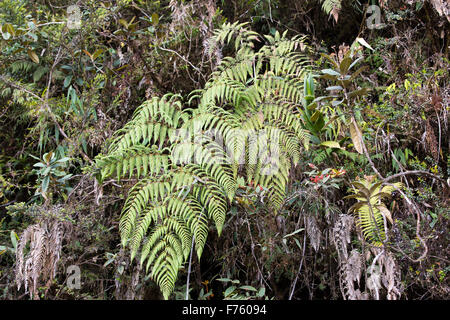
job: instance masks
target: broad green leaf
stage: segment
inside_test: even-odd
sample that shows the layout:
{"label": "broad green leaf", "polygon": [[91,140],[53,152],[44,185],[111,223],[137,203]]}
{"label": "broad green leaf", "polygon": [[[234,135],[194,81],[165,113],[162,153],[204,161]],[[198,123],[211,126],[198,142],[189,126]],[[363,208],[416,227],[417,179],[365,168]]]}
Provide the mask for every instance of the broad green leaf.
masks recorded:
{"label": "broad green leaf", "polygon": [[14,230],[11,230],[10,235],[11,243],[12,243],[15,250],[17,249],[17,242],[19,239],[18,235],[16,234]]}
{"label": "broad green leaf", "polygon": [[361,67],[354,72],[348,80],[349,81],[351,81],[355,79],[360,73],[368,68],[368,66],[363,66]]}
{"label": "broad green leaf", "polygon": [[347,57],[343,59],[340,65],[340,70],[341,74],[346,74],[349,69],[349,65],[350,66],[352,61],[351,58]]}
{"label": "broad green leaf", "polygon": [[49,164],[53,156],[53,151],[51,151],[49,152],[45,154],[44,153],[43,159],[47,162],[45,163]]}
{"label": "broad green leaf", "polygon": [[256,295],[258,297],[263,297],[265,294],[265,288],[263,287],[261,288],[260,289]]}
{"label": "broad green leaf", "polygon": [[321,56],[325,58],[336,68],[338,68],[338,64],[331,58],[332,57],[326,54],[322,53],[321,52]]}
{"label": "broad green leaf", "polygon": [[119,19],[119,23],[125,27],[127,30],[128,28],[128,22],[127,21],[123,19]]}
{"label": "broad green leaf", "polygon": [[156,25],[159,23],[159,15],[157,13],[153,13],[151,17],[152,18],[152,22],[155,26]]}
{"label": "broad green leaf", "polygon": [[49,68],[40,66],[40,67],[37,68],[33,74],[33,81],[35,82],[39,81],[42,77],[48,70],[48,69]]}
{"label": "broad green leaf", "polygon": [[320,144],[320,145],[331,148],[337,148],[341,149],[341,147],[339,143],[335,141],[325,141]]}
{"label": "broad green leaf", "polygon": [[[352,183],[354,187],[355,187],[364,194],[365,197],[369,197],[370,195],[369,190],[363,183],[356,181],[355,181]],[[358,193],[357,195],[359,196]]]}
{"label": "broad green leaf", "polygon": [[42,168],[46,167],[46,165],[40,162],[41,163],[37,163],[32,166],[36,167],[40,167]]}
{"label": "broad green leaf", "polygon": [[92,59],[94,60],[103,53],[103,49],[97,49],[92,55]]}
{"label": "broad green leaf", "polygon": [[329,86],[331,87],[327,87],[326,90],[331,91],[337,90],[341,90],[343,89],[342,86]]}
{"label": "broad green leaf", "polygon": [[43,180],[42,185],[42,192],[46,193],[45,192],[47,191],[49,183],[50,176],[46,176]]}
{"label": "broad green leaf", "polygon": [[251,291],[257,292],[258,290],[255,288],[251,286],[246,285],[244,286],[238,287],[241,289]]}
{"label": "broad green leaf", "polygon": [[317,109],[311,117],[311,121],[313,122],[317,121],[319,117],[321,114],[322,113],[318,110]]}
{"label": "broad green leaf", "polygon": [[337,101],[337,100],[330,102],[333,104],[331,105],[335,107],[343,103],[344,99]]}
{"label": "broad green leaf", "polygon": [[358,96],[362,96],[366,94],[369,90],[369,88],[364,88],[360,89],[350,92],[349,95],[350,98]]}
{"label": "broad green leaf", "polygon": [[364,58],[362,57],[357,58],[355,61],[352,62],[348,69],[349,70],[351,70],[353,67],[354,66],[358,63]]}
{"label": "broad green leaf", "polygon": [[225,292],[224,293],[224,297],[228,297],[231,293],[233,293],[236,288],[235,286],[230,286],[232,287],[227,288]]}
{"label": "broad green leaf", "polygon": [[9,23],[7,23],[3,25],[2,30],[3,32],[7,32],[13,36],[15,35],[15,31],[13,26]]}
{"label": "broad green leaf", "polygon": [[70,75],[66,76],[63,84],[64,88],[68,87],[70,84],[73,77],[73,75]]}
{"label": "broad green leaf", "polygon": [[340,73],[335,71],[336,70],[328,69],[324,69],[320,71],[323,72],[321,73],[328,75],[334,76],[338,76],[342,75]]}
{"label": "broad green leaf", "polygon": [[358,42],[365,47],[373,51],[375,50],[362,38],[358,37],[356,39],[357,43]]}
{"label": "broad green leaf", "polygon": [[63,177],[57,180],[60,182],[64,182],[66,180],[70,179],[72,176],[72,174],[68,174]]}
{"label": "broad green leaf", "polygon": [[2,36],[4,40],[9,40],[11,36],[12,35],[8,32],[2,32]]}

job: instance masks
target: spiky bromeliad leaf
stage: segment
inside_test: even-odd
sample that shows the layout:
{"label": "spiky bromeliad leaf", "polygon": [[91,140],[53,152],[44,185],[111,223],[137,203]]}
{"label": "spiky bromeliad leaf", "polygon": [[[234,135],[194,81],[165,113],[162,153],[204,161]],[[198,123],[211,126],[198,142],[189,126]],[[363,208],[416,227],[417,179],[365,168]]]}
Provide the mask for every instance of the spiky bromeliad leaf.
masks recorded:
{"label": "spiky bromeliad leaf", "polygon": [[[267,190],[265,200],[275,215],[283,205],[291,167],[299,162],[302,144],[307,147],[309,136],[302,126],[300,118],[295,114],[303,98],[303,79],[306,60],[301,53],[305,48],[302,38],[287,39],[285,33],[263,38],[246,28],[245,24],[234,23],[225,25],[216,32],[213,40],[216,45],[234,44],[236,56],[223,58],[203,89],[192,92],[190,101],[198,100],[198,107],[193,109],[183,108],[181,96],[170,94],[144,102],[135,112],[132,119],[114,135],[106,155],[100,155],[95,159],[103,179],[109,177],[134,177],[139,180],[130,190],[121,215],[119,225],[122,245],[130,248],[132,260],[138,256],[167,299],[173,291],[179,270],[187,260],[193,243],[198,257],[202,254],[209,230],[209,223],[213,222],[220,236],[224,225],[229,203],[235,198],[238,177],[242,174]],[[253,42],[263,40],[267,41],[260,50],[255,51]]]}
{"label": "spiky bromeliad leaf", "polygon": [[[385,186],[381,187],[382,182],[373,182],[368,179],[358,181],[354,181],[353,184],[355,194],[344,198],[353,198],[358,201],[348,211],[353,212],[358,216],[357,224],[361,227],[364,237],[376,246],[382,246],[386,238],[386,231],[387,227],[386,222],[388,220],[392,222],[391,214],[382,202],[383,199],[390,197],[395,188],[392,186]],[[393,184],[398,188],[402,188],[403,184],[399,183]]]}

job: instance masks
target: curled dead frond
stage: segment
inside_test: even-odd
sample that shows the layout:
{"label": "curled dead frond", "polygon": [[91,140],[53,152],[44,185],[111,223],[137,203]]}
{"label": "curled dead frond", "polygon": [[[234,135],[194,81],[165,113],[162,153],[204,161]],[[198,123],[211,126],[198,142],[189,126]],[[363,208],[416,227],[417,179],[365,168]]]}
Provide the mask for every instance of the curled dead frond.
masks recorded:
{"label": "curled dead frond", "polygon": [[339,216],[332,230],[332,239],[338,253],[339,273],[339,282],[343,299],[358,300],[363,300],[367,299],[367,295],[362,292],[359,287],[362,271],[364,266],[363,263],[363,259],[360,253],[354,249],[349,254],[348,248],[351,238],[350,239],[351,232],[354,226],[354,217],[344,214]]}
{"label": "curled dead frond", "polygon": [[336,247],[338,253],[339,261],[348,257],[347,244],[350,243],[350,233],[353,227],[354,223],[354,219],[351,215],[341,214],[336,222],[332,231],[332,239]]}
{"label": "curled dead frond", "polygon": [[56,274],[57,268],[57,264],[60,259],[60,255],[62,247],[62,242],[68,229],[66,223],[53,217],[46,217],[39,223],[28,226],[21,235],[18,244],[16,252],[16,284],[19,290],[23,283],[25,291],[29,293],[31,298],[39,299],[37,290],[41,283],[40,281],[47,281],[47,286],[51,283]]}
{"label": "curled dead frond", "polygon": [[367,293],[361,291],[360,284],[361,275],[364,268],[363,257],[358,251],[354,249],[346,260],[341,262],[340,269],[340,276],[341,288],[344,297],[350,300],[364,300],[368,299]]}

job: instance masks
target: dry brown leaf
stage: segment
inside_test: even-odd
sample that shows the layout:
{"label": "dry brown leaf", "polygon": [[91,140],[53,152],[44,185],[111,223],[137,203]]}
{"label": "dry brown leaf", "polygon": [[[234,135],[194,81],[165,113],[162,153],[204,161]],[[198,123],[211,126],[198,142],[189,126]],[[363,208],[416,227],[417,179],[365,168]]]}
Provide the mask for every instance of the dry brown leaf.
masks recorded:
{"label": "dry brown leaf", "polygon": [[361,134],[359,129],[354,118],[352,117],[350,125],[350,133],[353,144],[356,151],[361,154],[363,153],[362,143],[361,138]]}
{"label": "dry brown leaf", "polygon": [[380,213],[388,219],[391,223],[392,224],[393,224],[393,220],[391,214],[391,212],[383,205],[377,207],[380,211]]}
{"label": "dry brown leaf", "polygon": [[340,7],[339,9],[336,5],[331,11],[331,15],[332,15],[336,23],[338,22],[339,15],[340,9]]}

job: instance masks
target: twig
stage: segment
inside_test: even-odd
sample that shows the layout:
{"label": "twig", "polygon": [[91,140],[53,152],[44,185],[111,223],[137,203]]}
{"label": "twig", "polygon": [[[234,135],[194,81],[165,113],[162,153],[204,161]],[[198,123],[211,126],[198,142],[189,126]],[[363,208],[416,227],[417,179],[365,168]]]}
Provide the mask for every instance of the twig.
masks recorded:
{"label": "twig", "polygon": [[188,273],[187,278],[186,291],[185,300],[188,300],[189,294],[189,288],[190,278],[192,262],[192,258],[193,250],[195,239],[195,235],[193,235],[190,254],[189,260]]}
{"label": "twig", "polygon": [[25,92],[31,95],[42,102],[45,100],[34,93],[30,91],[24,87],[7,79],[5,76],[1,75],[0,76],[0,80],[4,82],[8,85],[17,89]]}
{"label": "twig", "polygon": [[421,213],[419,209],[417,207],[406,195],[402,190],[393,184],[389,183],[386,184],[389,185],[393,187],[402,194],[402,195],[410,206],[416,211],[417,217],[416,232],[416,236],[422,244],[424,248],[424,251],[421,256],[417,259],[413,259],[408,256],[405,254],[412,262],[419,262],[425,258],[428,252],[428,248],[425,241],[423,239],[420,235],[420,219]]}
{"label": "twig", "polygon": [[305,255],[306,243],[306,232],[304,232],[303,247],[302,257],[300,263],[296,276],[296,277],[292,286],[288,301],[289,300],[292,300],[292,296],[293,296],[298,278],[301,270]]}
{"label": "twig", "polygon": [[49,22],[36,25],[35,24],[36,29],[38,27],[49,25],[60,24],[66,24],[66,21],[59,21],[61,22],[55,21],[57,22]]}
{"label": "twig", "polygon": [[169,49],[161,47],[156,47],[159,49],[163,51],[165,51],[170,52],[175,54],[179,57],[184,61],[187,63],[198,72],[201,74],[201,70],[195,66],[188,60],[177,52],[171,49]]}
{"label": "twig", "polygon": [[435,110],[436,115],[438,124],[439,139],[438,140],[438,160],[441,153],[441,129],[440,118],[437,111]]}
{"label": "twig", "polygon": [[[390,150],[392,158],[394,159],[398,166],[402,174],[403,172],[404,174],[405,170],[402,164],[400,163],[392,150]],[[409,184],[407,179],[405,177],[404,179],[406,184],[409,189]]]}
{"label": "twig", "polygon": [[255,255],[254,250],[255,245],[254,244],[249,221],[248,216],[246,211],[247,218],[246,221],[247,222],[248,230],[251,242],[251,252],[254,259],[259,272],[262,279],[271,291],[272,289],[268,283],[267,283],[259,266],[257,259]]}
{"label": "twig", "polygon": [[363,150],[363,151],[373,170],[381,180],[384,180],[383,176],[382,176],[376,168],[369,154],[361,133],[357,125],[356,126],[356,121],[353,116],[351,120],[354,124],[354,127],[357,133],[359,139],[361,143]]}

